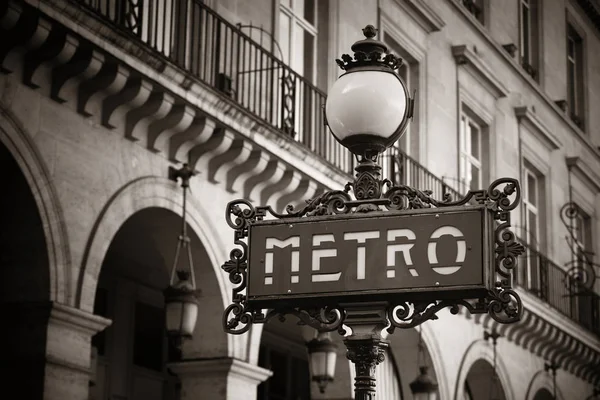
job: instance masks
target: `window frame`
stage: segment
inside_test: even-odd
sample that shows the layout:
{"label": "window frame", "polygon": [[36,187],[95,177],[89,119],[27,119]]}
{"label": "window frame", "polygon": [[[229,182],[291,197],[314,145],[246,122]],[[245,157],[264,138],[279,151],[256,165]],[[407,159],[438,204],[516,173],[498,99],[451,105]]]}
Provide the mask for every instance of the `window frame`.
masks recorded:
{"label": "window frame", "polygon": [[[542,36],[540,30],[541,19],[539,18],[541,5],[539,0],[518,0],[519,4],[519,61],[525,72],[538,82],[540,82],[540,40]],[[528,9],[527,18],[524,14],[524,8]],[[527,24],[524,23],[527,19]]]}
{"label": "window frame", "polygon": [[[585,47],[585,37],[580,29],[571,21],[567,19],[566,32],[566,58],[566,82],[567,86],[566,91],[569,114],[569,117],[580,129],[585,130],[586,102],[585,84],[586,78],[586,71],[585,64],[586,60]],[[571,55],[570,46],[572,42],[574,51]]]}
{"label": "window frame", "polygon": [[[544,178],[525,163],[523,170],[524,174],[523,181],[523,194],[522,198],[523,202],[524,217],[523,222],[524,235],[528,245],[539,252],[540,248],[540,223],[541,211],[540,203],[542,191],[541,182]],[[535,182],[535,205],[530,199],[529,177],[533,178]],[[536,217],[536,223],[535,230],[530,229],[529,212],[533,212]],[[530,242],[531,233],[534,233],[535,243]]]}
{"label": "window frame", "polygon": [[[471,190],[482,189],[484,180],[484,165],[482,157],[484,153],[484,135],[485,125],[475,118],[468,112],[463,107],[459,119],[459,174],[458,178],[461,192],[465,193]],[[471,140],[466,141],[466,133],[463,128],[472,125],[476,125],[478,132],[478,150],[479,158],[476,158],[469,149]],[[472,177],[467,184],[466,179],[467,172],[473,167],[478,169],[478,183],[473,188]],[[463,168],[467,164],[469,168]]]}
{"label": "window frame", "polygon": [[[314,17],[314,24],[311,23],[302,16],[298,14],[298,10],[295,9],[294,4],[297,0],[289,0],[289,6],[280,1],[277,8],[278,30],[277,28],[279,44],[284,38],[282,33],[281,16],[282,14],[289,18],[289,30],[285,38],[289,42],[286,46],[288,52],[287,59],[281,60],[285,63],[297,73],[313,84],[316,84],[316,80],[318,40],[318,28],[319,14],[317,1],[312,2]],[[296,45],[298,44],[297,35],[307,33],[313,37],[312,54],[312,64],[310,67],[310,71],[306,71],[305,56],[300,60],[296,60]],[[302,63],[302,72],[298,71],[298,62]]]}

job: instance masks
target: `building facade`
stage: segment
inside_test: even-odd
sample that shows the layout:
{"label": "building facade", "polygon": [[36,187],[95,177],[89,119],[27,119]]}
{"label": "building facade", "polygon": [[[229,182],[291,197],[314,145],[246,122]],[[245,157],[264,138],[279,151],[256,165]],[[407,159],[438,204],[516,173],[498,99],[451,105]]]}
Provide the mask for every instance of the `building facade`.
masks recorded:
{"label": "building facade", "polygon": [[[352,399],[353,372],[338,334],[336,377],[323,395],[310,380],[306,343],[316,332],[289,319],[255,326],[245,335],[229,336],[222,331],[222,312],[231,300],[232,283],[221,267],[233,247],[233,236],[223,217],[226,203],[239,197],[280,210],[331,189],[341,189],[352,177],[353,159],[327,132],[322,109],[328,89],[340,73],[335,62],[358,39],[365,24],[378,27],[380,40],[405,61],[399,72],[416,97],[415,114],[406,134],[381,159],[384,175],[393,181],[455,197],[505,176],[521,180],[522,204],[513,214],[513,227],[527,250],[514,273],[514,282],[525,306],[524,318],[514,325],[500,325],[487,316],[439,312],[440,319],[390,335],[386,361],[377,368],[379,399],[412,399],[409,385],[423,363],[438,383],[438,400],[501,400],[592,399],[600,384],[600,271],[596,254],[600,249],[600,4],[594,0],[221,0],[8,0],[0,4],[0,161],[4,178],[0,212],[0,305],[5,324],[0,362],[5,387],[18,387],[23,399]],[[187,208],[196,283],[201,292],[199,316],[193,339],[184,343],[179,361],[165,335],[163,290],[168,284],[182,217],[182,190],[168,178],[168,168],[186,162],[198,172],[191,182]]]}

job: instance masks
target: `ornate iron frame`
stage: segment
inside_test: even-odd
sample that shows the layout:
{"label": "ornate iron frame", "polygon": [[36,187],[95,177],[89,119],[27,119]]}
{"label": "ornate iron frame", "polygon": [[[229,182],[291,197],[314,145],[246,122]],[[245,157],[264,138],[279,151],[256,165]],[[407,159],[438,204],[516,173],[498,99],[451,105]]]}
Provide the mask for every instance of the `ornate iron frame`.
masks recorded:
{"label": "ornate iron frame", "polygon": [[[386,311],[390,324],[387,329],[390,334],[397,328],[412,328],[428,320],[437,319],[436,312],[449,306],[451,314],[457,314],[461,305],[473,314],[489,313],[493,319],[501,323],[511,323],[519,320],[523,311],[521,299],[512,288],[512,269],[516,266],[518,256],[524,252],[524,247],[516,241],[515,235],[510,229],[510,211],[516,208],[520,200],[521,192],[518,180],[511,178],[502,178],[493,182],[487,190],[471,190],[461,199],[453,201],[448,193],[441,201],[431,197],[432,191],[422,191],[406,185],[394,185],[387,179],[380,179],[380,168],[375,157],[359,159],[355,181],[348,183],[343,191],[337,190],[328,191],[315,198],[306,201],[307,205],[298,210],[289,204],[284,214],[276,212],[269,206],[254,207],[246,200],[240,199],[229,202],[226,208],[226,221],[234,231],[234,242],[237,247],[230,251],[230,259],[221,266],[228,273],[230,280],[235,286],[232,291],[232,304],[225,309],[222,321],[224,330],[230,334],[242,334],[249,330],[253,323],[264,323],[276,316],[283,320],[287,314],[296,315],[300,322],[322,331],[338,330],[341,334],[345,334],[343,327],[347,311],[332,298],[332,305],[324,307],[286,307],[272,309],[266,312],[249,304],[245,292],[247,286],[248,250],[247,240],[250,226],[270,215],[279,219],[341,214],[362,213],[385,210],[404,210],[458,206],[479,203],[492,211],[496,226],[494,233],[495,249],[495,288],[488,290],[485,297],[474,299],[434,299],[426,301],[404,301],[393,304],[389,303]],[[350,196],[351,189],[354,193],[355,199]]]}

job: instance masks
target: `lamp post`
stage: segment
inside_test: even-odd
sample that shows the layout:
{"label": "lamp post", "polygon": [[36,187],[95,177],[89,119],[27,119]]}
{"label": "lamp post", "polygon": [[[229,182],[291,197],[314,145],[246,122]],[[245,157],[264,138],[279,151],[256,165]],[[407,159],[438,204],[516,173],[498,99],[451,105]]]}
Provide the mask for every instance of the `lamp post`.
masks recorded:
{"label": "lamp post", "polygon": [[[199,303],[198,298],[199,292],[196,287],[193,262],[189,237],[187,233],[186,215],[187,211],[187,192],[190,178],[196,174],[186,163],[178,170],[169,167],[169,178],[174,181],[181,178],[181,186],[183,190],[182,221],[181,232],[178,238],[176,252],[170,276],[170,285],[163,291],[165,302],[165,317],[167,333],[169,339],[177,350],[176,358],[181,359],[181,348],[183,340],[191,338],[197,321]],[[179,257],[182,249],[187,252],[188,260],[187,269],[179,269]]]}
{"label": "lamp post", "polygon": [[[402,61],[392,54],[386,54],[387,46],[374,39],[377,30],[371,24],[362,30],[366,38],[352,45],[353,56],[345,54],[337,62],[344,72],[331,88],[325,107],[326,121],[336,139],[353,153],[358,162],[355,179],[342,190],[330,190],[310,200],[300,210],[289,205],[282,214],[267,206],[255,207],[245,199],[233,200],[226,205],[226,222],[234,231],[235,248],[222,266],[233,285],[232,302],[223,312],[223,329],[230,334],[244,334],[254,323],[263,323],[274,317],[294,315],[303,323],[323,332],[336,330],[345,336],[346,355],[355,365],[355,400],[374,400],[376,391],[375,367],[385,359],[384,329],[391,334],[396,328],[407,329],[436,318],[436,313],[447,306],[454,315],[462,305],[472,314],[487,313],[500,324],[519,321],[523,311],[522,301],[511,285],[511,272],[524,249],[510,230],[510,213],[520,202],[520,186],[515,178],[502,178],[493,182],[487,190],[472,190],[461,199],[453,200],[446,194],[442,200],[434,199],[429,191],[424,191],[402,184],[395,186],[382,177],[378,157],[402,135],[413,113],[414,101],[396,71]],[[455,260],[438,261],[438,238],[449,235],[455,243]],[[420,226],[417,232],[409,226]]]}
{"label": "lamp post", "polygon": [[327,385],[334,380],[337,355],[337,346],[332,340],[329,332],[321,332],[317,331],[317,336],[307,343],[307,347],[309,355],[309,363],[311,376],[311,380],[317,383],[321,394],[324,393]]}

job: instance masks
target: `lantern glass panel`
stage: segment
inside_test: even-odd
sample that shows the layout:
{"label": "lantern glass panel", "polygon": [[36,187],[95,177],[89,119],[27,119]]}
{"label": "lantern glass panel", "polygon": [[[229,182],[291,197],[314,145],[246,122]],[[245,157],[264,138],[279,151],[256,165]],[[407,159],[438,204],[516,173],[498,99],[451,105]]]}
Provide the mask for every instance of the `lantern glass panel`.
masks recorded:
{"label": "lantern glass panel", "polygon": [[181,328],[181,334],[184,336],[190,336],[193,334],[197,319],[198,313],[198,305],[190,302],[185,302],[187,303],[183,303],[183,316]]}
{"label": "lantern glass panel", "polygon": [[337,355],[335,351],[330,351],[332,352],[327,353],[327,374],[328,376],[333,378],[335,375],[335,370]]}
{"label": "lantern glass panel", "polygon": [[181,326],[181,322],[183,317],[183,303],[178,301],[174,302],[170,302],[166,303],[165,309],[166,319],[166,326],[168,332],[179,332]]}
{"label": "lantern glass panel", "polygon": [[314,352],[310,354],[310,360],[311,376],[315,377],[318,376],[323,377],[327,372],[327,353],[323,352]]}

